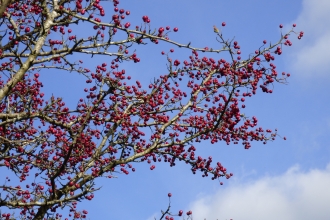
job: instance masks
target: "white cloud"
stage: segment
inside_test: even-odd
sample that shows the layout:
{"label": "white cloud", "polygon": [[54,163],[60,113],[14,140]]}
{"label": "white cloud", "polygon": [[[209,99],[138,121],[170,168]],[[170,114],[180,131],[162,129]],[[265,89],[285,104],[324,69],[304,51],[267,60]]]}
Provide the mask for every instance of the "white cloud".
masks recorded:
{"label": "white cloud", "polygon": [[213,195],[205,196],[198,199],[191,204],[190,208],[193,212],[193,219],[220,220],[229,219],[238,220],[245,219],[261,220],[265,219],[270,220],[276,220],[280,219],[291,220],[305,220],[316,219],[323,220],[330,219],[330,163],[325,170],[314,169],[307,172],[300,171],[299,166],[294,166],[282,175],[276,176],[266,176],[249,183],[237,183],[224,189],[221,189]]}
{"label": "white cloud", "polygon": [[289,53],[289,63],[294,65],[292,67],[294,72],[302,76],[326,76],[330,75],[329,72],[330,64],[329,60],[330,54],[330,27],[329,23],[330,19],[330,0],[304,0],[302,10],[297,19],[291,23],[297,23],[297,31],[303,30],[305,34],[300,43],[294,43],[293,48],[290,48]]}
{"label": "white cloud", "polygon": [[293,58],[294,62],[289,61],[293,63],[293,69],[298,70],[297,74],[301,74],[306,76],[317,76],[325,74],[330,75],[328,71],[330,67],[330,30],[317,38],[317,42],[315,42],[310,45],[307,44],[298,50],[290,56]]}

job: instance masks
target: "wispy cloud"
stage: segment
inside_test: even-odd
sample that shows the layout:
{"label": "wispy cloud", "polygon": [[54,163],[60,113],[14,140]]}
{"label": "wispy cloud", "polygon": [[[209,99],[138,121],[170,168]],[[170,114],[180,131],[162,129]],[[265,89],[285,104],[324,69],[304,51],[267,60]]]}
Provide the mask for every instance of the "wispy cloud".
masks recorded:
{"label": "wispy cloud", "polygon": [[224,189],[220,189],[216,194],[202,197],[193,202],[190,206],[190,209],[193,210],[194,219],[218,220],[231,219],[262,219],[273,220],[283,219],[290,220],[329,219],[330,215],[330,211],[329,207],[330,201],[330,164],[323,170],[314,169],[306,172],[300,170],[298,165],[294,166],[287,170],[284,174],[276,176],[266,176],[249,183],[237,183]]}
{"label": "wispy cloud", "polygon": [[330,19],[330,0],[304,0],[302,10],[296,20],[291,23],[297,23],[297,30],[303,30],[305,34],[299,46],[293,47],[288,54],[291,65],[293,63],[292,68],[296,73],[306,77],[311,77],[320,76],[327,77],[329,76],[330,62],[330,27],[329,23]]}

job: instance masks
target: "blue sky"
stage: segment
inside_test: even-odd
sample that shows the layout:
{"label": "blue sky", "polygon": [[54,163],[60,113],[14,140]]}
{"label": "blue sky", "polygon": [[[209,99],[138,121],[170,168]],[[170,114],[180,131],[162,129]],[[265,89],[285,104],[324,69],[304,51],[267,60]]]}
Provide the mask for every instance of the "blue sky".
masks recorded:
{"label": "blue sky", "polygon": [[[154,28],[167,25],[180,28],[178,32],[170,34],[171,39],[184,43],[192,42],[192,46],[218,48],[213,31],[213,25],[220,27],[223,20],[228,24],[221,30],[227,39],[234,37],[240,43],[243,59],[260,46],[265,38],[268,42],[276,42],[280,36],[279,24],[284,24],[284,30],[291,28],[293,22],[297,24],[296,31],[305,31],[303,39],[299,42],[295,36],[291,38],[293,42],[293,47],[285,47],[281,56],[277,56],[275,64],[280,72],[285,71],[291,74],[288,85],[275,84],[273,94],[259,93],[254,97],[247,101],[246,116],[257,116],[259,125],[267,128],[278,129],[279,135],[288,137],[286,141],[280,138],[265,145],[255,142],[249,150],[245,150],[241,145],[228,145],[219,142],[215,145],[205,142],[196,145],[197,153],[204,156],[212,156],[214,161],[220,161],[234,176],[228,180],[223,179],[224,185],[220,186],[218,181],[213,181],[208,178],[202,178],[200,174],[193,175],[187,165],[178,163],[176,167],[170,167],[166,164],[156,163],[156,170],[150,171],[147,164],[138,164],[136,172],[129,175],[120,175],[115,179],[103,179],[96,182],[103,188],[95,194],[95,199],[91,202],[84,202],[78,207],[88,209],[90,219],[113,219],[117,220],[142,219],[154,219],[160,216],[160,211],[167,208],[169,191],[173,194],[171,201],[172,212],[177,213],[181,208],[185,212],[192,210],[194,219],[220,220],[229,219],[301,219],[328,219],[330,215],[330,148],[329,144],[330,130],[330,94],[329,90],[330,70],[330,0],[286,0],[268,1],[263,0],[235,1],[211,0],[206,1],[170,0],[164,1],[152,0],[122,2],[119,7],[132,12],[128,19],[133,26],[141,24],[143,15],[148,15]],[[146,86],[152,78],[166,73],[166,58],[160,54],[162,50],[167,51],[171,48],[176,49],[172,57],[183,60],[188,59],[190,52],[161,42],[160,44],[137,48],[137,53],[141,59],[140,63],[124,63],[121,67],[126,69],[126,73]],[[56,73],[41,72],[41,79],[44,83],[46,93],[64,97],[64,101],[75,104],[85,85],[83,79],[73,73]],[[101,62],[111,59],[104,57],[98,58],[88,59],[88,66],[92,68]],[[112,16],[112,2],[103,1],[102,6],[108,11],[107,16]],[[216,60],[228,55],[219,53],[212,55]],[[84,31],[81,25],[80,33]]]}

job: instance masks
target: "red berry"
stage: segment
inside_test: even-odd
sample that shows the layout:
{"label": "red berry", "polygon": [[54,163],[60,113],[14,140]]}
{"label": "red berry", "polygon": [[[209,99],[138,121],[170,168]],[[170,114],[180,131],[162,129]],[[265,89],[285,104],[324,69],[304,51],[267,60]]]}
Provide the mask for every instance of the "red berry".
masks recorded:
{"label": "red berry", "polygon": [[172,30],[175,32],[179,31],[178,30],[178,28],[176,27]]}
{"label": "red berry", "polygon": [[125,28],[131,27],[130,26],[130,22],[128,22],[125,24]]}
{"label": "red berry", "polygon": [[224,22],[222,22],[222,26],[226,26],[226,23]]}
{"label": "red berry", "polygon": [[142,18],[144,22],[147,22],[149,18],[147,17],[149,16],[143,16]]}

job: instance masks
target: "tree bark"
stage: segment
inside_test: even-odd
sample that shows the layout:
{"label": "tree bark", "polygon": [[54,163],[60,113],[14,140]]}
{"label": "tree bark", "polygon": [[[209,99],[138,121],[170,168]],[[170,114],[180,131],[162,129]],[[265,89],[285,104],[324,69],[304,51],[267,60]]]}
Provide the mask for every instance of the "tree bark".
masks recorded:
{"label": "tree bark", "polygon": [[41,206],[36,214],[33,219],[34,220],[43,220],[44,218],[44,217],[51,206]]}
{"label": "tree bark", "polygon": [[2,16],[5,11],[7,7],[13,0],[1,0],[0,3],[1,1],[0,12],[0,17],[2,17]]}
{"label": "tree bark", "polygon": [[[53,23],[54,18],[58,14],[54,11],[52,12],[51,12],[47,18],[43,23],[44,27],[43,32],[37,41],[35,46],[32,51],[32,52],[21,67],[17,72],[6,84],[1,90],[0,88],[0,101],[2,101],[8,94],[11,90],[24,76],[24,75],[28,70],[35,60],[44,44],[45,41],[48,35],[48,31],[49,31]],[[10,2],[14,0],[1,0],[4,1],[8,1]]]}

